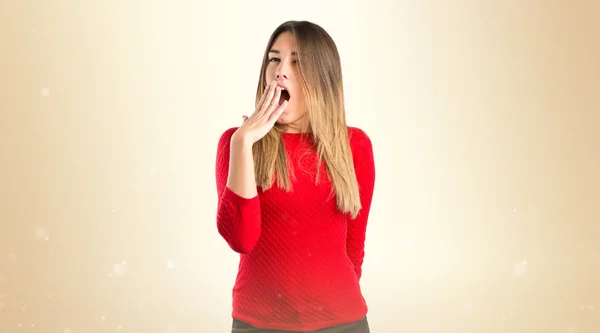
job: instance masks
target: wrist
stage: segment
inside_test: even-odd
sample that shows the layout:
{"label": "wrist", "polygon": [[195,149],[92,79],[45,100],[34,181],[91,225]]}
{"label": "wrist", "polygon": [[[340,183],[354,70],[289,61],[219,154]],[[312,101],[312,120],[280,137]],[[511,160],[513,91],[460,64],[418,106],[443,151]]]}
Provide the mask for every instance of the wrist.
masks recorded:
{"label": "wrist", "polygon": [[253,145],[253,143],[248,137],[248,136],[241,133],[234,133],[231,138],[230,145],[233,147],[237,149],[242,149],[244,150],[251,149]]}

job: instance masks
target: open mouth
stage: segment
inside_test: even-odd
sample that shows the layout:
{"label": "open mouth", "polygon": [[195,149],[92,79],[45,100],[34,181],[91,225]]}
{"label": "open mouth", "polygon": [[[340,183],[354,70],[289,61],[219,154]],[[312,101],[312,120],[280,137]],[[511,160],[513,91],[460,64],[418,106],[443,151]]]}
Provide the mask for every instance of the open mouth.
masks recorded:
{"label": "open mouth", "polygon": [[286,90],[282,90],[281,93],[279,101],[279,105],[282,105],[283,102],[287,100],[289,103],[289,101],[291,97],[288,91]]}

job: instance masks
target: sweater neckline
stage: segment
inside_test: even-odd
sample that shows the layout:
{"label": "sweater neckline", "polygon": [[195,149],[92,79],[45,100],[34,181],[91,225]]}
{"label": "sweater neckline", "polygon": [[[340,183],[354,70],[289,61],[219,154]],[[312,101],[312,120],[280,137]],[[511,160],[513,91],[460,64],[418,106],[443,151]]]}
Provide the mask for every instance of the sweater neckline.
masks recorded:
{"label": "sweater neckline", "polygon": [[291,132],[293,133],[282,132],[281,134],[281,138],[286,142],[293,145],[294,148],[297,144],[313,144],[314,142],[314,138],[312,134],[313,133],[305,132]]}
{"label": "sweater neckline", "polygon": [[312,137],[312,133],[308,132],[281,132],[281,136],[284,137],[296,138],[297,137]]}
{"label": "sweater neckline", "polygon": [[295,135],[308,134],[312,134],[309,132],[281,132],[281,134],[286,135]]}

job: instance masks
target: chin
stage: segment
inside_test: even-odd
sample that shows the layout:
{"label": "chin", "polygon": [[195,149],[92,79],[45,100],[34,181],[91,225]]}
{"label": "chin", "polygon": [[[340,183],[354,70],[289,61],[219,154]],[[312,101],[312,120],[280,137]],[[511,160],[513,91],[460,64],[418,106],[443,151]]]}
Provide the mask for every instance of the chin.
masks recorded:
{"label": "chin", "polygon": [[283,114],[282,116],[280,116],[276,122],[277,123],[281,125],[288,125],[290,123]]}
{"label": "chin", "polygon": [[289,110],[285,110],[279,117],[277,121],[277,123],[284,125],[291,123],[294,117],[287,111]]}

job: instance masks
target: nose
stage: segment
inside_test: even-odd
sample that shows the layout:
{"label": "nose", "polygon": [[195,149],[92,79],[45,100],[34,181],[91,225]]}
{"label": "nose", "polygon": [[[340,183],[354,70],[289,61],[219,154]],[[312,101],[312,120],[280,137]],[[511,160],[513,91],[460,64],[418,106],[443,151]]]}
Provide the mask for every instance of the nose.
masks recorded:
{"label": "nose", "polygon": [[278,81],[281,77],[282,78],[288,79],[288,77],[284,72],[283,75],[281,71],[277,71],[275,76]]}
{"label": "nose", "polygon": [[278,80],[281,78],[289,79],[288,72],[289,70],[286,61],[281,61],[279,65],[276,70],[275,74],[275,78]]}

